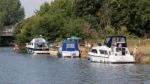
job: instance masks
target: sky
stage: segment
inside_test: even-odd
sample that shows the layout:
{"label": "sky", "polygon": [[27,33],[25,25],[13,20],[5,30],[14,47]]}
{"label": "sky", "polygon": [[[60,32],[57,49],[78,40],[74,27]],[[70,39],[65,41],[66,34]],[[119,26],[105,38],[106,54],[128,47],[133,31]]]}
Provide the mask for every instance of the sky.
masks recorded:
{"label": "sky", "polygon": [[53,0],[20,0],[23,7],[24,7],[25,11],[25,17],[27,18],[32,16],[33,14],[34,16],[34,11],[39,10],[40,6],[41,5],[45,2],[50,2]]}

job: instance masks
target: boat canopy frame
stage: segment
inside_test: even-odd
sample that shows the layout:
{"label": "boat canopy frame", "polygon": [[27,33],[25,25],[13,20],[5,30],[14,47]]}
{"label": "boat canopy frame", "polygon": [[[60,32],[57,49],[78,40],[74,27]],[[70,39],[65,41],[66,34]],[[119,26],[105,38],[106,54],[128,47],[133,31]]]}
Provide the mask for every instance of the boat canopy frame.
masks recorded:
{"label": "boat canopy frame", "polygon": [[[105,45],[110,48],[111,47],[113,46],[113,40],[115,40],[115,43],[122,43],[123,45],[123,47],[127,47],[126,37],[124,36],[108,36],[105,38],[104,45]],[[116,44],[117,47],[119,44]]]}

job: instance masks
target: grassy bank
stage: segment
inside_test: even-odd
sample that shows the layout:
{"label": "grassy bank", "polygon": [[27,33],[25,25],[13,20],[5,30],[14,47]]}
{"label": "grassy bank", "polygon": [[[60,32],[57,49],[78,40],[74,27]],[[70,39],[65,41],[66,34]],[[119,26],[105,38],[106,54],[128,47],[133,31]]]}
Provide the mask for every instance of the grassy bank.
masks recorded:
{"label": "grassy bank", "polygon": [[128,40],[128,46],[130,51],[133,52],[136,59],[137,63],[150,63],[150,39],[136,39],[132,40],[134,39],[130,40],[132,39]]}

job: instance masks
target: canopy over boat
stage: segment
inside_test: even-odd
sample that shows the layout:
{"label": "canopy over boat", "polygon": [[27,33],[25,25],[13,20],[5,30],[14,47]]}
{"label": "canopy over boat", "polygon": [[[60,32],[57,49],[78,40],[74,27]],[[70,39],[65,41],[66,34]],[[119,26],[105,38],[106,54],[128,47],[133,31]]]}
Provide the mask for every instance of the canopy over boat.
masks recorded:
{"label": "canopy over boat", "polygon": [[76,41],[82,40],[81,39],[81,38],[76,36],[72,36],[72,37],[69,38]]}
{"label": "canopy over boat", "polygon": [[79,51],[78,44],[76,41],[70,40],[65,40],[62,44],[62,51]]}
{"label": "canopy over boat", "polygon": [[[116,44],[116,46],[120,47],[118,46],[123,47],[127,47],[126,37],[124,36],[107,36],[104,42],[104,46],[105,45],[108,47],[110,47],[114,45],[116,43],[117,43],[119,44]],[[120,46],[119,42],[120,43],[122,43]]]}

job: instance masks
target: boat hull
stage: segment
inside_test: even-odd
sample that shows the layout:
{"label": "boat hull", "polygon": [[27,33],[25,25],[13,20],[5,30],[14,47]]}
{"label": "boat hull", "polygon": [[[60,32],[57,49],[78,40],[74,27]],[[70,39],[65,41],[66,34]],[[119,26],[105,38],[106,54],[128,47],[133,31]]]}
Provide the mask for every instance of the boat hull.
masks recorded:
{"label": "boat hull", "polygon": [[36,55],[37,54],[49,54],[50,53],[48,49],[43,49],[45,50],[39,49],[27,48],[27,53]]}
{"label": "boat hull", "polygon": [[64,58],[78,58],[79,56],[79,51],[60,51],[62,52],[58,52],[58,56]]}
{"label": "boat hull", "polygon": [[135,62],[135,58],[131,55],[119,56],[110,56],[106,57],[98,56],[90,55],[89,53],[89,60],[93,61],[94,62],[110,63],[134,63]]}

